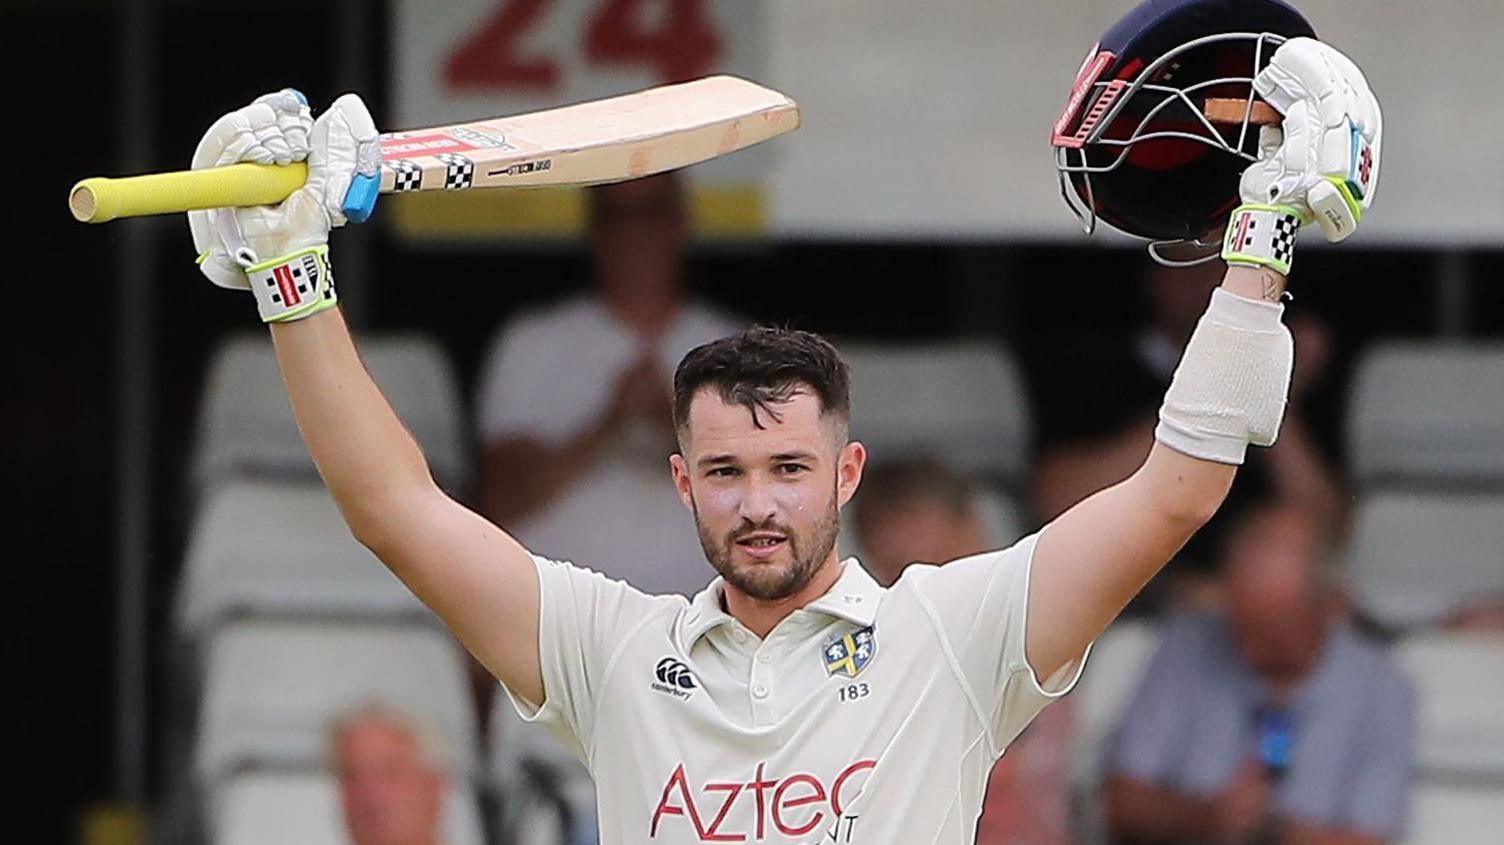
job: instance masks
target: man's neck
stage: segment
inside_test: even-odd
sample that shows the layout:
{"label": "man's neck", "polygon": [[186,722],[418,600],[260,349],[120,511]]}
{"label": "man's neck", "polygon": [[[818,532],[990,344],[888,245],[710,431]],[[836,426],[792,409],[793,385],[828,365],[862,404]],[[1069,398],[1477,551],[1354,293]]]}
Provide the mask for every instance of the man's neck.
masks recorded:
{"label": "man's neck", "polygon": [[624,299],[607,297],[605,301],[607,309],[615,319],[641,337],[657,338],[665,334],[676,318],[679,311],[679,304],[676,298],[670,298],[665,301],[653,301],[645,299]]}
{"label": "man's neck", "polygon": [[836,549],[832,548],[831,552],[806,585],[794,594],[782,599],[772,600],[762,600],[745,594],[728,583],[724,585],[723,599],[725,610],[759,638],[765,638],[782,621],[795,611],[808,605],[827,593],[840,579],[843,572]]}
{"label": "man's neck", "polygon": [[1312,643],[1307,652],[1308,656],[1300,666],[1291,666],[1287,671],[1265,677],[1266,682],[1273,696],[1282,703],[1288,703],[1315,672],[1320,664],[1330,640],[1331,621],[1323,617],[1313,621],[1313,629],[1310,634]]}

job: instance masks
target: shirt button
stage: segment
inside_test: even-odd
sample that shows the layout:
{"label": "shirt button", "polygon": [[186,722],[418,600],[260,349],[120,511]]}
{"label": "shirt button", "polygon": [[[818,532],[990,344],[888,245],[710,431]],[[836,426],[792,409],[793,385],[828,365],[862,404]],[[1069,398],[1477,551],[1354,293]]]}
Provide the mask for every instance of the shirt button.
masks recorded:
{"label": "shirt button", "polygon": [[744,643],[748,637],[741,629],[733,629],[731,635],[734,641],[740,643]]}
{"label": "shirt button", "polygon": [[772,655],[767,652],[763,652],[757,655],[758,662],[765,664],[772,663]]}
{"label": "shirt button", "polygon": [[755,698],[762,699],[767,698],[769,691],[766,685],[762,684],[758,684],[754,686],[752,691]]}

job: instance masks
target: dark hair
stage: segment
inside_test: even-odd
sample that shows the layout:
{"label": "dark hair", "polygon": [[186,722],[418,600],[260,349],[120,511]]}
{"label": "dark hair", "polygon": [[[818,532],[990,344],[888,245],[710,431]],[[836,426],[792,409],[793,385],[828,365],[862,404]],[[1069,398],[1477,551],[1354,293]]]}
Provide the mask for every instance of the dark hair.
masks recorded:
{"label": "dark hair", "polygon": [[674,375],[673,419],[677,430],[686,428],[692,399],[704,386],[713,388],[724,402],[743,405],[750,410],[755,426],[763,428],[758,409],[777,419],[769,404],[785,401],[804,388],[812,391],[819,400],[821,415],[835,413],[842,422],[850,421],[849,369],[832,345],[817,334],[803,331],[768,327],[756,327],[698,347],[685,354]]}

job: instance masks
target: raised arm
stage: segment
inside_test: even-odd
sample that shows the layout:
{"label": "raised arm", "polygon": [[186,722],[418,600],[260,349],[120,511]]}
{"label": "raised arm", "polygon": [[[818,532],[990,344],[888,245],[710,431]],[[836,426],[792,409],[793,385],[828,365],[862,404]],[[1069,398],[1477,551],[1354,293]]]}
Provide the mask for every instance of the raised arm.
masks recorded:
{"label": "raised arm", "polygon": [[356,174],[374,172],[376,129],[362,102],[351,94],[340,98],[315,122],[300,94],[289,90],[264,97],[216,122],[200,144],[193,163],[198,168],[248,161],[285,163],[308,157],[309,182],[279,206],[189,213],[201,270],[219,286],[252,290],[262,319],[269,324],[293,412],[312,456],[353,535],[372,550],[426,604],[436,612],[483,665],[521,697],[541,705],[543,694],[538,648],[539,590],[535,566],[526,550],[505,533],[450,498],[435,483],[419,447],[364,368],[337,307],[328,260],[328,231],[346,221],[345,200]]}
{"label": "raised arm", "polygon": [[1190,340],[1160,412],[1155,444],[1141,468],[1127,479],[1082,501],[1047,526],[1036,545],[1030,583],[1026,654],[1036,673],[1045,678],[1082,653],[1132,598],[1219,507],[1249,444],[1270,446],[1277,436],[1290,382],[1292,359],[1290,334],[1281,321],[1283,292],[1299,227],[1316,222],[1329,242],[1342,241],[1353,233],[1371,203],[1379,169],[1382,123],[1379,106],[1359,68],[1330,46],[1304,37],[1284,43],[1253,82],[1258,94],[1283,115],[1282,127],[1261,130],[1259,160],[1247,169],[1239,186],[1243,204],[1234,211],[1224,236],[1222,255],[1229,265],[1227,276]]}
{"label": "raised arm", "polygon": [[449,497],[434,481],[422,453],[360,361],[350,335],[337,308],[300,321],[272,325],[272,335],[295,419],[315,462],[353,535],[381,559],[404,584],[441,618],[475,657],[515,693],[536,704],[544,700],[537,645],[539,591],[535,567],[527,550],[502,530]]}
{"label": "raised arm", "polygon": [[[1095,493],[1065,512],[1044,531],[1036,545],[1030,587],[1026,645],[1029,662],[1043,679],[1079,654],[1218,509],[1228,493],[1237,468],[1236,464],[1197,458],[1169,446],[1161,439],[1154,443],[1144,464],[1126,480]],[[1272,270],[1231,266],[1221,290],[1240,299],[1225,304],[1258,307],[1263,299],[1275,326],[1279,325],[1277,300],[1284,290],[1285,278]],[[1283,384],[1273,383],[1279,402],[1283,402]]]}

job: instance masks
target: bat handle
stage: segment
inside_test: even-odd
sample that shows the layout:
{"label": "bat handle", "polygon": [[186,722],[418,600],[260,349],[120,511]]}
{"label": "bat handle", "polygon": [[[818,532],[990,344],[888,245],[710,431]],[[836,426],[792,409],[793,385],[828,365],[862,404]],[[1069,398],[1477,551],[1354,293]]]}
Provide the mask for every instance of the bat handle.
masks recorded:
{"label": "bat handle", "polygon": [[119,218],[181,212],[200,209],[278,204],[306,182],[307,163],[296,162],[286,166],[243,163],[224,167],[117,178],[96,177],[82,180],[69,193],[69,207],[74,217],[81,222],[99,223]]}

